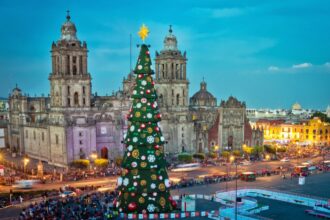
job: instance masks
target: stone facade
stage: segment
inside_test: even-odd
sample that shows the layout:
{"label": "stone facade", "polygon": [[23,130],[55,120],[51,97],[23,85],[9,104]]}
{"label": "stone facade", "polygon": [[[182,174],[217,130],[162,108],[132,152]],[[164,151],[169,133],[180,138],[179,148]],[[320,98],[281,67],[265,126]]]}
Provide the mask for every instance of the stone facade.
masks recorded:
{"label": "stone facade", "polygon": [[[91,75],[88,71],[88,61],[87,56],[88,50],[87,43],[79,40],[76,34],[76,27],[68,14],[66,22],[62,26],[60,39],[51,45],[51,53],[52,71],[49,76],[50,86],[50,95],[46,97],[28,97],[16,85],[9,97],[8,142],[11,150],[35,158],[60,166],[66,166],[75,159],[87,158],[93,153],[97,153],[99,157],[113,159],[123,154],[123,146],[122,141],[126,132],[127,124],[126,116],[131,106],[130,94],[135,82],[135,77],[132,71],[123,80],[123,90],[116,91],[110,96],[99,96],[92,92]],[[203,80],[201,88],[189,101],[189,82],[186,71],[187,59],[186,52],[182,53],[177,46],[177,40],[171,28],[164,41],[164,47],[160,52],[156,52],[155,63],[155,80],[162,116],[161,128],[166,141],[165,152],[172,155],[182,152],[209,152],[211,147],[217,145],[224,147],[230,146],[234,149],[240,149],[247,139],[252,145],[254,138],[253,129],[249,132],[245,132],[246,128],[245,104],[232,97],[218,107],[216,98],[207,91],[207,83]]]}
{"label": "stone facade", "polygon": [[122,155],[123,151],[123,147],[121,141],[126,130],[126,123],[125,118],[130,106],[130,102],[129,97],[125,96],[123,91],[119,91],[110,96],[99,96],[92,94],[91,77],[87,67],[87,43],[79,41],[76,35],[76,27],[68,14],[66,22],[62,25],[61,32],[61,37],[57,42],[53,42],[51,48],[52,71],[49,76],[50,84],[50,97],[31,97],[22,94],[22,91],[18,87],[14,88],[9,98],[9,116],[8,131],[9,143],[11,150],[35,158],[60,166],[66,166],[74,160],[82,158],[88,158],[92,153],[97,152],[100,157],[113,159]]}

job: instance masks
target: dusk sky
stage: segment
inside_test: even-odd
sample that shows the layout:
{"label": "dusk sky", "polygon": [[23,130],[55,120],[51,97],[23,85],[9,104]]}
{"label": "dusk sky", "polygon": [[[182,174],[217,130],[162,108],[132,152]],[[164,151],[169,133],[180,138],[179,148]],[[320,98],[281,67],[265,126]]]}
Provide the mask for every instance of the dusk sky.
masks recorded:
{"label": "dusk sky", "polygon": [[93,79],[93,91],[101,95],[110,94],[122,86],[122,79],[129,73],[129,34],[133,34],[133,66],[135,64],[139,49],[134,45],[140,43],[137,33],[142,23],[149,27],[150,33],[147,43],[151,45],[151,53],[154,59],[155,50],[162,50],[164,37],[168,32],[168,25],[173,24],[173,33],[177,36],[179,49],[187,52],[188,61],[187,68],[187,75],[190,81],[190,96],[199,90],[199,85],[203,77],[208,84],[208,90],[217,97],[218,101],[225,99],[232,95],[247,103],[247,108],[290,108],[294,102],[299,102],[303,108],[325,109],[330,103],[330,1],[320,0],[255,1],[251,0],[242,1],[205,0],[130,1],[126,0],[114,1],[107,0],[99,1],[74,1],[62,0],[52,1],[0,0],[0,97],[6,97],[17,83],[24,93],[28,93],[32,96],[50,93],[48,77],[51,70],[51,60],[50,55],[51,43],[59,39],[61,26],[64,22],[67,8],[71,11],[71,20],[76,24],[78,38],[82,41],[86,41],[89,49],[88,67]]}

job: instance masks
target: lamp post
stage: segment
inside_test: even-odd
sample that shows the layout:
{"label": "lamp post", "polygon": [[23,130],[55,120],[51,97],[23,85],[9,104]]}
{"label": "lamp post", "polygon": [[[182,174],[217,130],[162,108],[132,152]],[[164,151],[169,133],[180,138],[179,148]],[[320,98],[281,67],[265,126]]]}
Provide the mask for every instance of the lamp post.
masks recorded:
{"label": "lamp post", "polygon": [[235,220],[237,220],[237,213],[238,209],[237,204],[237,192],[238,184],[237,180],[238,182],[237,173],[237,162],[235,156],[232,155],[230,158],[230,161],[235,163]]}

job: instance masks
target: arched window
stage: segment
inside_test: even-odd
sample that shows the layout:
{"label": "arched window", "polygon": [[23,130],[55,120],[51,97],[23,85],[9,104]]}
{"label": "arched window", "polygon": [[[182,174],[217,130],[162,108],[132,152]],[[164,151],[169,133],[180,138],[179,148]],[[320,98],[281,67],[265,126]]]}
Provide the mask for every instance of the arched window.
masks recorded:
{"label": "arched window", "polygon": [[74,95],[74,104],[75,106],[79,105],[79,97],[78,92],[75,92]]}
{"label": "arched window", "polygon": [[70,106],[71,105],[70,100],[70,98],[68,98],[67,101],[67,106]]}
{"label": "arched window", "polygon": [[176,99],[176,105],[179,105],[179,94],[177,94]]}

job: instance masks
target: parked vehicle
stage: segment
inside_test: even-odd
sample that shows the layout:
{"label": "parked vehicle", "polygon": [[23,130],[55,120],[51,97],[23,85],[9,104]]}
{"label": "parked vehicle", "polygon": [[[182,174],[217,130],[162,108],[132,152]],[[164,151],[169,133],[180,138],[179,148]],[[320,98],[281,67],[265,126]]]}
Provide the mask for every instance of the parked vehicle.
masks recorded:
{"label": "parked vehicle", "polygon": [[180,164],[176,166],[176,167],[171,170],[173,172],[184,172],[196,170],[201,168],[201,164],[199,163],[189,163],[187,164]]}
{"label": "parked vehicle", "polygon": [[282,162],[290,162],[290,159],[286,157],[280,160]]}

